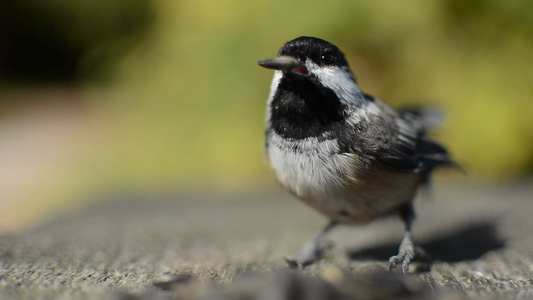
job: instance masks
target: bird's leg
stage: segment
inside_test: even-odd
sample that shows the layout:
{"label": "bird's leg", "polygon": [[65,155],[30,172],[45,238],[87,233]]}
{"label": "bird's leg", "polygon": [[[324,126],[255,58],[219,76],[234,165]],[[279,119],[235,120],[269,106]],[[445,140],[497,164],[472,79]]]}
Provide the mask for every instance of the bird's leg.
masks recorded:
{"label": "bird's leg", "polygon": [[337,225],[337,222],[331,221],[322,229],[310,240],[302,247],[299,253],[296,257],[286,257],[285,260],[290,268],[302,267],[302,268],[313,263],[317,260],[320,259],[324,251],[330,247],[330,243],[324,242],[324,237],[331,229]]}
{"label": "bird's leg", "polygon": [[422,248],[414,246],[411,235],[412,222],[414,221],[415,215],[414,210],[412,204],[410,204],[405,207],[401,209],[400,213],[402,218],[405,223],[406,229],[403,240],[400,245],[398,255],[392,256],[389,260],[388,267],[389,271],[393,269],[401,262],[403,274],[409,270],[409,265],[413,258],[417,255],[425,257],[425,252]]}

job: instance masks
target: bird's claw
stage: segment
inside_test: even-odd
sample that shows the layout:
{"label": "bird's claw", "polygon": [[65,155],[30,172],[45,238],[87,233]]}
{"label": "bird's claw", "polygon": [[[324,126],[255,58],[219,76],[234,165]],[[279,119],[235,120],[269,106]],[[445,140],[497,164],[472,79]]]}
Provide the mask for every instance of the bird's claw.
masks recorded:
{"label": "bird's claw", "polygon": [[407,273],[409,269],[409,265],[414,256],[414,253],[407,253],[403,255],[401,254],[394,256],[393,256],[389,259],[388,268],[390,272],[393,269],[401,262],[402,266],[402,271],[403,273]]}
{"label": "bird's claw", "polygon": [[310,248],[304,247],[298,256],[289,256],[284,259],[287,264],[289,268],[293,269],[298,268],[304,268],[310,265],[319,260],[323,257],[324,252],[332,248],[332,243],[328,242],[321,245]]}
{"label": "bird's claw", "polygon": [[290,256],[288,256],[284,258],[284,259],[290,269],[294,269],[298,268],[302,269],[309,265],[313,264],[318,258],[309,259],[305,260],[298,257]]}
{"label": "bird's claw", "polygon": [[407,245],[402,244],[400,247],[399,254],[394,256],[390,257],[389,261],[388,266],[389,271],[393,270],[400,262],[402,266],[402,271],[405,275],[409,270],[409,267],[411,262],[415,256],[419,256],[425,258],[426,256],[425,251],[419,247],[415,247],[411,244],[405,244]]}

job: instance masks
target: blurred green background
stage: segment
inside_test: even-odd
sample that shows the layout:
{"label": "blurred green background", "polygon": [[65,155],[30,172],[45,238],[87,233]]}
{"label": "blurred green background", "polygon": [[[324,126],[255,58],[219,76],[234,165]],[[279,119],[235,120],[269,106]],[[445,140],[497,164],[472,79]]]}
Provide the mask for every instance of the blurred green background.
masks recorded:
{"label": "blurred green background", "polygon": [[436,136],[446,144],[456,159],[468,170],[469,176],[450,174],[456,180],[504,180],[530,175],[533,169],[533,1],[460,0],[352,1],[267,1],[117,0],[113,1],[95,0],[6,0],[0,7],[0,232],[36,222],[48,213],[61,208],[74,206],[107,193],[160,189],[201,190],[207,192],[253,191],[274,186],[275,181],[265,162],[263,151],[264,110],[272,72],[258,67],[256,61],[276,54],[285,41],[304,35],[317,36],[334,43],[344,51],[363,90],[384,99],[394,106],[411,105],[437,105],[447,113],[446,122]]}

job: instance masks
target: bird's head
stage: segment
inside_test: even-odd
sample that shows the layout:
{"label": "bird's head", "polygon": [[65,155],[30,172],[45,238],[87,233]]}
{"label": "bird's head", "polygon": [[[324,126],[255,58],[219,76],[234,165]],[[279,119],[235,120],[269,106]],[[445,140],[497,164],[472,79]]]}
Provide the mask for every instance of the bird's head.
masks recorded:
{"label": "bird's head", "polygon": [[276,70],[272,81],[270,94],[267,107],[267,126],[283,137],[300,139],[312,136],[320,136],[331,133],[334,128],[345,121],[351,109],[362,106],[366,101],[351,72],[344,54],[334,45],[321,39],[303,36],[287,42],[280,50],[277,57],[259,61],[258,64],[263,67]]}
{"label": "bird's head", "polygon": [[319,38],[302,36],[286,43],[280,50],[277,57],[258,61],[259,65],[266,68],[277,70],[275,77],[280,81],[284,80],[296,84],[300,81],[307,81],[321,89],[328,89],[335,93],[341,99],[353,98],[351,94],[356,94],[360,93],[347,61],[343,53],[334,45]]}

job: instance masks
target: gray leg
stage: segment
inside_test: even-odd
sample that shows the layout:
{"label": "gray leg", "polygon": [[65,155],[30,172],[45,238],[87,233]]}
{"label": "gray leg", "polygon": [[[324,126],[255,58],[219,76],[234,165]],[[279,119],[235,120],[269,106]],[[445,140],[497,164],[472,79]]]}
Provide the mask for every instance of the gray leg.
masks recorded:
{"label": "gray leg", "polygon": [[299,253],[296,257],[286,257],[285,260],[290,268],[302,267],[302,268],[313,263],[319,259],[320,259],[324,251],[330,247],[330,243],[324,242],[323,238],[338,223],[331,221],[322,229],[310,240],[302,247]]}
{"label": "gray leg", "polygon": [[402,265],[402,270],[405,274],[409,269],[410,262],[411,262],[415,255],[419,255],[425,257],[425,253],[422,248],[414,246],[411,236],[411,232],[412,222],[414,221],[415,215],[413,208],[411,204],[400,210],[401,216],[405,223],[406,229],[403,240],[400,245],[398,255],[392,256],[389,260],[388,266],[389,270],[394,269],[400,262]]}

